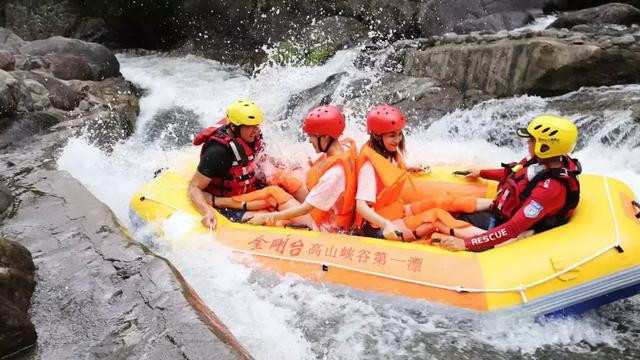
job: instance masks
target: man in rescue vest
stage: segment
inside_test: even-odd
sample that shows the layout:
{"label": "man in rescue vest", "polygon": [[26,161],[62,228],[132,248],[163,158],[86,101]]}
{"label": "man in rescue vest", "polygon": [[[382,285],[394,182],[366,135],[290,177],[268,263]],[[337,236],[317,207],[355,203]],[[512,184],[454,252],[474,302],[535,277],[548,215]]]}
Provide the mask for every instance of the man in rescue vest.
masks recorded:
{"label": "man in rescue vest", "polygon": [[575,125],[566,118],[550,115],[542,115],[532,120],[527,127],[516,130],[518,136],[528,138],[529,156],[517,163],[503,164],[503,169],[485,170],[470,170],[467,176],[471,178],[481,177],[487,179],[499,181],[498,193],[487,211],[474,213],[459,218],[471,222],[474,226],[452,229],[438,225],[439,231],[451,234],[441,240],[444,247],[453,251],[467,250],[482,251],[516,238],[528,230],[542,231],[567,223],[578,203],[580,187],[577,177],[581,172],[580,163],[568,155],[575,147],[578,136],[578,131]]}
{"label": "man in rescue vest", "polygon": [[299,217],[307,214],[311,215],[312,221],[309,225],[315,229],[332,232],[347,231],[352,227],[355,204],[356,179],[355,174],[356,150],[353,140],[338,141],[345,128],[345,119],[340,109],[331,105],[315,107],[304,117],[303,128],[316,152],[322,154],[315,162],[311,163],[311,167],[306,176],[306,182],[308,193],[302,203],[281,211],[255,214],[249,223],[256,225]]}
{"label": "man in rescue vest", "polygon": [[[294,203],[289,203],[294,198],[279,186],[266,186],[256,176],[257,157],[262,148],[262,140],[259,126],[264,120],[260,109],[255,103],[245,100],[237,100],[228,107],[225,118],[221,120],[217,126],[209,127],[198,134],[194,140],[194,145],[202,145],[200,162],[188,188],[190,198],[195,207],[203,216],[201,221],[204,226],[214,229],[217,223],[213,208],[217,208],[219,212],[233,221],[238,221],[251,214],[246,211],[274,208],[286,208]],[[255,200],[249,201],[234,199],[237,195],[256,193]],[[292,180],[282,186],[293,192],[301,187],[301,183],[297,184]]]}

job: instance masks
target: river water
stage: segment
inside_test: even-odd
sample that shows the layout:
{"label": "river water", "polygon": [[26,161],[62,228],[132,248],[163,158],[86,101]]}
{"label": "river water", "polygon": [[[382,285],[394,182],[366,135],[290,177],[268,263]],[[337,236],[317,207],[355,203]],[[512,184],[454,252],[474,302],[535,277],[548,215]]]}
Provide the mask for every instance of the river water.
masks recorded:
{"label": "river water", "polygon": [[[273,276],[232,261],[229,252],[215,246],[210,239],[195,239],[187,245],[178,247],[163,246],[162,239],[149,240],[142,232],[135,232],[136,238],[150,245],[174,264],[256,359],[466,359],[503,359],[520,358],[555,359],[640,358],[640,298],[636,297],[605,306],[576,318],[550,321],[535,321],[527,316],[505,315],[478,315],[421,301],[385,298],[372,294],[306,282],[294,276]],[[128,202],[135,191],[153,176],[154,170],[196,158],[199,150],[175,139],[181,123],[159,122],[166,130],[151,140],[145,135],[159,112],[179,107],[191,110],[200,126],[207,126],[222,116],[227,105],[237,98],[251,98],[263,108],[267,119],[264,129],[269,153],[295,163],[304,163],[312,153],[310,145],[299,140],[299,118],[284,118],[288,99],[298,92],[322,83],[327,76],[346,70],[334,98],[348,97],[348,84],[360,79],[376,79],[379,74],[356,69],[353,65],[356,51],[341,51],[325,65],[316,67],[270,66],[251,77],[235,68],[193,56],[179,58],[155,55],[139,57],[120,55],[123,76],[145,89],[135,135],[117,146],[106,154],[82,138],[71,139],[59,159],[59,167],[71,173],[129,226]],[[536,114],[561,110],[576,97],[640,99],[640,86],[628,86],[588,89],[553,99],[526,96],[485,102],[470,110],[458,110],[437,120],[429,128],[412,128],[407,138],[410,162],[426,164],[475,164],[492,166],[502,161],[519,159],[525,151],[524,143],[513,136],[514,127],[523,125]],[[604,105],[585,112],[575,111],[564,114],[577,121],[583,136],[575,156],[581,159],[586,172],[604,174],[622,179],[640,195],[640,136],[629,112]],[[355,114],[346,109],[349,124],[346,133],[361,143],[365,136],[362,127],[364,114]]]}

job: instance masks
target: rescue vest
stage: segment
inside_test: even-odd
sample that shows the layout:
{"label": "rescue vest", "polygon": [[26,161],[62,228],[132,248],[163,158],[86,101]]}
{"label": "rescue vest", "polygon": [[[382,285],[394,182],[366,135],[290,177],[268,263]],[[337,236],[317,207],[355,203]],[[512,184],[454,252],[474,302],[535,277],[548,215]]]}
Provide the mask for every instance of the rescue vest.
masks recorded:
{"label": "rescue vest", "polygon": [[357,185],[356,168],[356,161],[357,155],[355,142],[351,139],[347,139],[340,143],[349,149],[335,156],[328,157],[324,153],[312,164],[306,176],[306,184],[309,191],[318,184],[321,177],[335,164],[339,164],[344,170],[346,187],[341,199],[330,211],[323,211],[315,208],[309,213],[318,227],[336,228],[340,231],[346,231],[350,229],[353,223],[353,218],[355,207],[355,197]]}
{"label": "rescue vest", "polygon": [[[401,196],[404,185],[409,176],[406,170],[406,166],[401,156],[397,154],[395,160],[397,164],[394,164],[388,159],[378,153],[369,146],[365,144],[361,149],[358,157],[357,164],[358,173],[364,164],[368,161],[372,164],[377,178],[381,181],[383,188],[377,190],[376,201],[373,208],[379,214],[382,209],[394,209],[389,212],[394,214],[390,220],[394,220],[403,216],[404,212]],[[365,220],[358,214],[356,214],[355,227],[360,228],[364,227]],[[390,215],[388,212],[385,217]],[[373,223],[372,226],[377,227]]]}
{"label": "rescue vest", "polygon": [[561,158],[562,168],[546,168],[530,176],[530,166],[538,163],[536,158],[518,163],[502,164],[505,169],[505,174],[499,184],[497,194],[491,209],[498,218],[498,223],[503,223],[509,220],[526,201],[538,183],[551,179],[557,179],[566,187],[566,196],[563,207],[557,214],[545,217],[536,223],[533,229],[538,232],[550,229],[567,223],[579,203],[580,188],[577,176],[582,172],[581,163],[577,160],[566,155]]}
{"label": "rescue vest", "polygon": [[257,154],[262,148],[262,141],[260,135],[252,145],[248,144],[240,138],[232,135],[227,122],[226,118],[222,118],[218,123],[211,127],[205,129],[197,134],[193,141],[193,145],[202,145],[200,156],[202,157],[209,142],[216,142],[222,144],[232,152],[234,157],[231,168],[225,177],[213,177],[205,190],[215,196],[221,196],[228,197],[247,193],[256,190],[256,182],[255,159]]}

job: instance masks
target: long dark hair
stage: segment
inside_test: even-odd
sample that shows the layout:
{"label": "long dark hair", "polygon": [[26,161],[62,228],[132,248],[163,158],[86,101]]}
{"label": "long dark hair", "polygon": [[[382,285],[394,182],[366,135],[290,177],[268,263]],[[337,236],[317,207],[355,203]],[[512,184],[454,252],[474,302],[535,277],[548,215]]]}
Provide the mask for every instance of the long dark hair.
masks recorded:
{"label": "long dark hair", "polygon": [[393,159],[397,160],[397,156],[399,155],[404,158],[405,152],[405,138],[403,133],[402,139],[398,145],[398,151],[392,152],[388,151],[384,145],[382,138],[382,135],[378,135],[371,133],[370,138],[367,144],[370,147],[376,152],[384,157],[388,159]]}

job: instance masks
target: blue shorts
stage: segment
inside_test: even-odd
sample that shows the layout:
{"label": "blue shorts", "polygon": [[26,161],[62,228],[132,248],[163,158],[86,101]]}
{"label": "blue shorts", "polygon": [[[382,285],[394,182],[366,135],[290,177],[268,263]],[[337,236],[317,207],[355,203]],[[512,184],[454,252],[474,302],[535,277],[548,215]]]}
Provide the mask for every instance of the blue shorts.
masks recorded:
{"label": "blue shorts", "polygon": [[233,222],[240,222],[246,212],[245,210],[240,209],[236,209],[224,208],[220,209],[216,208],[217,211],[228,219]]}

